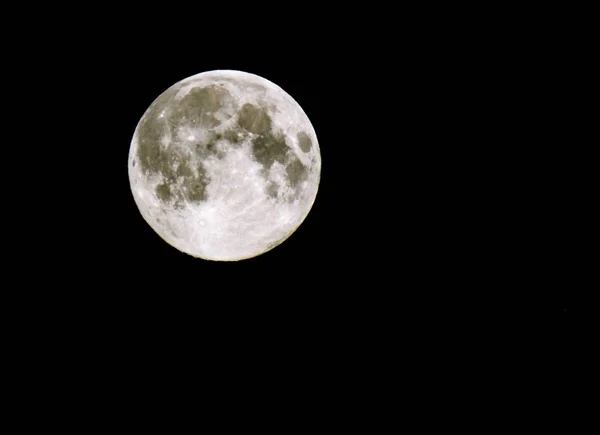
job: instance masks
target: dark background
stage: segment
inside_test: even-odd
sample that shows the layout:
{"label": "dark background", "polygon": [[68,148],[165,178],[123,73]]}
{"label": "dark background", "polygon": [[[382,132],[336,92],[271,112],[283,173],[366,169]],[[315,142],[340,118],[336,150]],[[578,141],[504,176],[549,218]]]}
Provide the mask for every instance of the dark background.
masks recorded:
{"label": "dark background", "polygon": [[[3,145],[3,216],[16,220],[3,226],[2,337],[18,345],[3,354],[23,372],[5,370],[25,398],[60,407],[54,417],[87,415],[57,399],[62,393],[97,415],[85,422],[95,425],[114,415],[138,417],[135,422],[148,421],[146,405],[173,403],[180,415],[193,407],[195,415],[211,408],[197,402],[204,397],[216,409],[229,412],[232,397],[246,406],[259,403],[270,416],[280,414],[272,404],[258,400],[264,394],[288,411],[290,393],[305,402],[287,424],[332,414],[336,424],[366,417],[370,431],[380,415],[413,416],[422,424],[509,423],[530,416],[534,423],[567,420],[566,409],[589,383],[582,366],[589,360],[597,324],[595,305],[585,301],[595,288],[589,274],[596,269],[593,205],[596,194],[585,195],[585,186],[597,186],[590,150],[598,146],[583,133],[597,120],[579,99],[596,104],[585,78],[595,57],[582,48],[594,27],[572,26],[562,10],[547,18],[548,9],[503,11],[423,5],[420,10],[362,4],[311,8],[287,3],[280,6],[203,4],[199,11],[165,3],[115,7],[87,4],[79,6],[31,6],[21,21],[7,7],[2,69],[17,76],[2,89],[18,96],[3,120],[7,139]],[[315,204],[301,227],[282,245],[256,258],[228,264],[195,259],[167,245],[143,220],[130,193],[127,164],[130,141],[141,115],[159,94],[179,80],[212,69],[237,69],[257,74],[281,86],[302,106],[315,128],[322,156],[321,182]],[[367,401],[377,418],[369,418]],[[98,406],[85,399],[95,395]]]}
{"label": "dark background", "polygon": [[[40,195],[36,208],[45,210],[45,227],[28,234],[48,248],[40,253],[38,269],[26,279],[35,282],[37,305],[52,307],[49,325],[59,325],[63,331],[124,343],[133,338],[193,334],[202,339],[263,337],[270,343],[300,340],[327,348],[361,341],[377,346],[399,330],[443,335],[443,327],[474,333],[490,317],[498,320],[492,328],[508,327],[520,314],[496,317],[499,307],[518,307],[519,297],[544,281],[563,282],[577,275],[544,260],[556,251],[561,235],[548,236],[549,196],[564,195],[561,170],[548,175],[566,127],[550,115],[567,91],[552,87],[562,54],[576,58],[559,36],[542,38],[525,17],[514,21],[509,29],[490,15],[471,21],[460,12],[436,10],[389,12],[346,9],[332,16],[322,12],[305,17],[295,11],[278,22],[261,13],[254,19],[240,12],[235,22],[210,12],[185,20],[143,16],[125,17],[100,10],[50,25],[21,57],[35,53],[38,65],[29,79],[35,83],[38,69],[52,85],[42,89],[43,108],[50,123],[36,128],[41,170],[52,177],[37,178],[31,189],[50,189],[56,194]],[[127,160],[131,138],[141,115],[161,92],[186,77],[212,69],[236,69],[260,75],[282,87],[304,108],[316,131],[322,156],[321,182],[315,204],[303,224],[285,243],[259,257],[230,264],[195,259],[167,245],[142,219],[128,187]],[[35,94],[25,106],[40,107]],[[552,305],[566,308],[559,296]]]}

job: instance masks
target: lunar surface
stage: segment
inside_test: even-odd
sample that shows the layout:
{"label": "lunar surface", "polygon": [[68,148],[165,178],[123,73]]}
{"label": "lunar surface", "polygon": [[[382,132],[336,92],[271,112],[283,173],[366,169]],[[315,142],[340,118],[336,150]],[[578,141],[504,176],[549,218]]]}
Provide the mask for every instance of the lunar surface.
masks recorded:
{"label": "lunar surface", "polygon": [[128,164],[130,184],[134,199],[142,216],[158,235],[175,248],[194,257],[219,261],[234,261],[254,257],[270,250],[284,241],[299,227],[309,213],[317,194],[320,177],[321,159],[316,134],[306,114],[295,100],[277,85],[259,76],[239,71],[216,70],[189,77],[171,86],[152,103],[138,123],[131,144]]}

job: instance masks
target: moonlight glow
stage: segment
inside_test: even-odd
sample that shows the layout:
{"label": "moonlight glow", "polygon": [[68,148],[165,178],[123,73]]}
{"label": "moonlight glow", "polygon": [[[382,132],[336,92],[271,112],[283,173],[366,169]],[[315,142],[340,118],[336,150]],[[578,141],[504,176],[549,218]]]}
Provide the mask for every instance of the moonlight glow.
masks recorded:
{"label": "moonlight glow", "polygon": [[278,86],[262,77],[238,71],[221,70],[202,73],[175,83],[154,101],[139,121],[132,140],[129,157],[129,178],[134,199],[144,219],[165,241],[179,250],[193,256],[212,260],[231,261],[257,256],[280,244],[293,233],[307,216],[316,198],[320,176],[321,160],[316,134],[307,116],[295,100]]}

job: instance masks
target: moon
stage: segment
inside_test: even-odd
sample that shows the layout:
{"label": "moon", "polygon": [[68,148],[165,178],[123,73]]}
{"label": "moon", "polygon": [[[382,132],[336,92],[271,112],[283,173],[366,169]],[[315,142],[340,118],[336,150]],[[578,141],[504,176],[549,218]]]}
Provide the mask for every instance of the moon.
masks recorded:
{"label": "moon", "polygon": [[198,258],[217,261],[236,261],[254,257],[269,251],[287,239],[305,220],[315,201],[320,180],[321,162],[320,150],[315,131],[307,115],[296,101],[276,84],[255,74],[232,70],[216,70],[201,73],[184,79],[174,84],[156,98],[138,122],[130,146],[128,169],[130,185],[134,200],[144,220],[166,242],[180,251]]}

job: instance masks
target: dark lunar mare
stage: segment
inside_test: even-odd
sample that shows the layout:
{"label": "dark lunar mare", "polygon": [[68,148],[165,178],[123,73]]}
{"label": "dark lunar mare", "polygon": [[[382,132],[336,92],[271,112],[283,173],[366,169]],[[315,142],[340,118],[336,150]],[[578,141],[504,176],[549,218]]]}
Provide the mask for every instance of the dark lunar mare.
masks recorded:
{"label": "dark lunar mare", "polygon": [[[308,178],[308,169],[297,157],[287,144],[284,135],[278,133],[273,130],[271,118],[266,110],[261,107],[246,103],[238,112],[238,127],[256,135],[252,141],[252,148],[254,159],[262,165],[266,173],[276,161],[285,166],[287,179],[296,194],[293,198],[297,198],[300,193],[298,186]],[[311,143],[308,134],[304,133],[299,138],[301,146],[310,150]],[[272,197],[277,197],[277,185],[267,184],[267,194]]]}
{"label": "dark lunar mare", "polygon": [[309,136],[306,132],[300,131],[297,135],[297,139],[299,143],[299,145],[302,151],[306,153],[309,152],[312,147],[312,142]]}
{"label": "dark lunar mare", "polygon": [[[141,121],[138,131],[138,158],[144,175],[163,175],[163,181],[156,189],[156,195],[161,201],[181,207],[185,201],[197,203],[206,200],[206,187],[211,182],[202,163],[196,165],[196,171],[192,170],[191,155],[195,152],[201,160],[211,155],[218,155],[215,143],[219,138],[216,134],[211,135],[208,143],[196,144],[194,149],[183,148],[175,136],[176,128],[186,125],[196,125],[210,130],[219,125],[220,121],[215,117],[215,113],[222,110],[224,106],[233,107],[231,96],[227,90],[220,86],[213,85],[191,89],[181,100],[173,101],[174,96],[181,87],[181,83],[170,88],[158,97],[152,104]],[[166,149],[161,146],[161,137],[171,134],[171,145]],[[181,188],[173,186],[179,176],[183,179]],[[164,110],[164,117],[160,116]]]}
{"label": "dark lunar mare", "polygon": [[[193,88],[180,100],[174,102],[174,96],[182,88],[180,83],[168,89],[154,101],[141,121],[138,131],[138,146],[137,155],[142,172],[146,175],[162,175],[164,181],[156,187],[156,195],[162,201],[180,207],[186,202],[198,203],[207,199],[207,186],[210,180],[203,165],[199,163],[193,171],[190,155],[195,154],[200,161],[210,156],[223,157],[218,151],[217,142],[222,139],[234,145],[240,145],[249,134],[253,134],[252,149],[254,159],[264,167],[264,177],[275,161],[285,166],[288,183],[296,191],[293,199],[298,197],[301,192],[298,186],[308,178],[308,169],[297,157],[287,144],[284,135],[274,131],[272,120],[266,108],[249,103],[245,104],[235,112],[235,105],[230,94],[223,86],[217,85]],[[208,139],[203,143],[196,143],[189,147],[182,147],[175,135],[177,128],[188,125],[197,126],[208,131]],[[236,117],[237,127],[220,133],[214,133],[214,128],[219,126],[220,122],[214,115],[219,112]],[[296,136],[300,147],[303,152],[311,151],[312,143],[307,133],[301,132]],[[269,181],[266,188],[266,193],[273,198],[277,197],[278,185]],[[171,145],[165,149],[161,144],[161,137],[171,134]],[[181,188],[174,185],[179,177],[183,178]]]}

